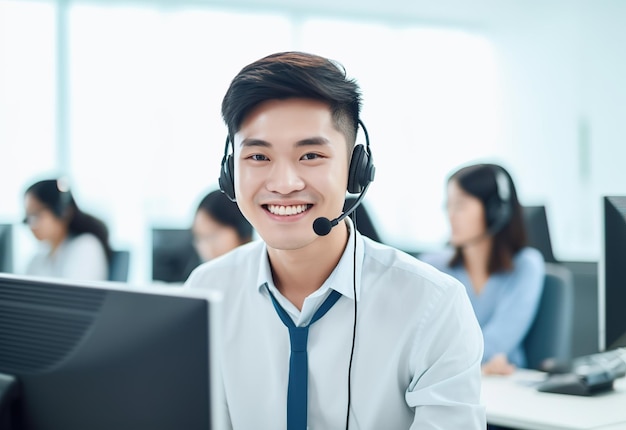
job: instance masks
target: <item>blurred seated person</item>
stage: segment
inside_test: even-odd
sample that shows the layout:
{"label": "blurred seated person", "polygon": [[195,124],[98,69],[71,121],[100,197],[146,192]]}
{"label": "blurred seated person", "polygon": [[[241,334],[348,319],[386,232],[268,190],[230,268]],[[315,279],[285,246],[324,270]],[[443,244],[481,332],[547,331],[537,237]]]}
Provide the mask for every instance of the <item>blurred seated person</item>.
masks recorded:
{"label": "blurred seated person", "polygon": [[42,276],[86,280],[108,280],[109,264],[112,251],[108,242],[108,230],[105,224],[95,217],[80,210],[69,189],[62,180],[50,179],[37,182],[26,188],[24,202],[26,215],[23,221],[31,230],[35,237],[42,244],[41,249],[31,260],[26,269],[26,275]]}
{"label": "blurred seated person", "polygon": [[482,370],[484,374],[510,374],[517,367],[526,367],[526,357],[522,343],[535,318],[543,288],[545,269],[543,257],[538,250],[526,246],[526,235],[522,215],[522,210],[511,175],[501,166],[491,164],[479,164],[464,167],[451,175],[447,182],[447,209],[451,230],[450,248],[438,253],[424,254],[420,258],[461,281],[465,287],[484,335],[484,351]]}
{"label": "blurred seated person", "polygon": [[237,205],[218,189],[206,195],[199,204],[195,214],[192,229],[194,240],[194,245],[202,261],[205,262],[220,256],[239,246],[252,241],[253,230],[252,226],[242,214]]}

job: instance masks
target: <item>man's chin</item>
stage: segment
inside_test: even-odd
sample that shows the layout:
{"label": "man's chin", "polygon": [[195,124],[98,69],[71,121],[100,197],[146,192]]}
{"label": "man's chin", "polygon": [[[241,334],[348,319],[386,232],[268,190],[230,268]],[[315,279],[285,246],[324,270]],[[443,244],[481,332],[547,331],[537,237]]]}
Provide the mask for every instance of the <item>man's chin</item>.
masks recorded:
{"label": "man's chin", "polygon": [[268,248],[280,251],[294,251],[299,250],[305,248],[309,245],[315,240],[315,236],[312,233],[311,237],[303,238],[296,238],[291,235],[288,237],[265,237],[261,236]]}

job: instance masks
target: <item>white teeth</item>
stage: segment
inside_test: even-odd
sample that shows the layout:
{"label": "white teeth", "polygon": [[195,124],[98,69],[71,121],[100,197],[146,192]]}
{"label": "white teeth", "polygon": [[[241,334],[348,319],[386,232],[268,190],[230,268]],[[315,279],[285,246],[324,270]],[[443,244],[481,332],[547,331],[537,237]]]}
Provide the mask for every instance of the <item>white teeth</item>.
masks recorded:
{"label": "white teeth", "polygon": [[303,205],[284,206],[274,205],[267,205],[268,210],[273,214],[278,215],[286,215],[286,216],[299,214],[307,210],[309,206],[305,204]]}

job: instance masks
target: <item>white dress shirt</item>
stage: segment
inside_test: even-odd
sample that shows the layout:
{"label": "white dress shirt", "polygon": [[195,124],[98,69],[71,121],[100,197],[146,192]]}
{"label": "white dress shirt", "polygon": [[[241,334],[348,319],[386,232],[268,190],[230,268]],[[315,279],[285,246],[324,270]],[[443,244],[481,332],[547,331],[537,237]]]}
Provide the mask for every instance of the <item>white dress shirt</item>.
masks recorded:
{"label": "white dress shirt", "polygon": [[94,234],[84,233],[77,236],[68,238],[59,245],[52,255],[48,246],[44,246],[31,260],[26,269],[26,275],[51,277],[80,280],[108,280],[108,263],[104,247]]}
{"label": "white dress shirt", "polygon": [[353,336],[354,310],[353,273],[356,269],[357,323],[355,349],[351,373],[351,398],[349,428],[353,430],[410,429],[482,430],[486,427],[484,407],[480,403],[480,364],[483,351],[482,335],[463,286],[459,282],[410,256],[357,234],[356,263],[353,257],[354,237],[352,233],[338,265],[320,288],[305,299],[301,311],[280,294],[273,282],[265,243],[258,241],[245,245],[224,256],[202,265],[192,273],[185,285],[192,288],[219,289],[222,293],[221,362],[225,404],[232,429],[282,430],[286,428],[286,411],[290,348],[288,330],[277,315],[264,285],[266,284],[297,326],[306,325],[332,288],[343,295],[326,315],[311,326],[308,339],[309,390],[308,395],[308,430],[345,429],[348,400],[348,369]]}

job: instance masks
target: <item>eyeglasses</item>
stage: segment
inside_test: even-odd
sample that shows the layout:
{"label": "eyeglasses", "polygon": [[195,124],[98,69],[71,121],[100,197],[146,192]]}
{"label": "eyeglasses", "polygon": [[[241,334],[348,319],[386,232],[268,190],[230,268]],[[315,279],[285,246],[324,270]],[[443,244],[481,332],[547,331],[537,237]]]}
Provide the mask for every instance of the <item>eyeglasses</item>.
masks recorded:
{"label": "eyeglasses", "polygon": [[222,235],[223,231],[223,229],[219,229],[209,234],[199,235],[200,234],[195,234],[193,239],[194,245],[198,246],[204,244],[213,243],[219,240],[219,239]]}
{"label": "eyeglasses", "polygon": [[32,227],[36,225],[39,221],[43,212],[45,211],[45,209],[41,209],[31,214],[26,214],[25,218],[21,221],[30,227]]}

